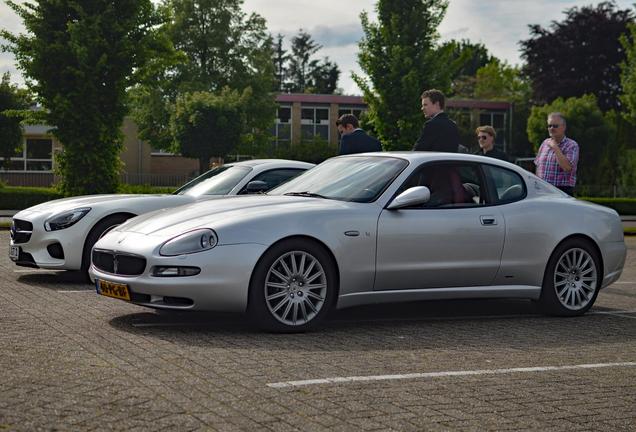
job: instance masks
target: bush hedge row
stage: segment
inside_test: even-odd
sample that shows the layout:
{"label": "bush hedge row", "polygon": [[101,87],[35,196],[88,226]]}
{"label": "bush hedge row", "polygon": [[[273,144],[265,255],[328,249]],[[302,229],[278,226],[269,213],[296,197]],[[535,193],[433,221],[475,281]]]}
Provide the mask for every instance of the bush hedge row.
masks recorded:
{"label": "bush hedge row", "polygon": [[621,215],[636,215],[636,198],[616,198],[594,197],[578,197],[579,199],[591,202],[612,208],[617,211]]}
{"label": "bush hedge row", "polygon": [[[55,188],[37,187],[4,186],[6,187],[0,187],[0,210],[21,210],[48,201],[64,197]],[[125,185],[120,189],[120,193],[137,193],[142,194],[153,193],[157,194],[162,193],[171,193],[177,188],[171,187],[154,187],[146,185]]]}
{"label": "bush hedge row", "polygon": [[0,209],[5,210],[20,210],[48,201],[60,198],[63,198],[61,194],[53,188],[39,187],[18,187],[8,186],[0,188]]}
{"label": "bush hedge row", "polygon": [[[7,210],[19,210],[27,208],[43,202],[55,199],[62,198],[62,195],[53,188],[33,187],[19,187],[7,186],[5,187],[0,187],[0,209]],[[636,198],[612,198],[590,197],[579,197],[579,199],[591,202],[612,208],[622,215],[636,215]],[[176,188],[168,187],[154,187],[146,185],[122,185],[120,193],[172,193]]]}

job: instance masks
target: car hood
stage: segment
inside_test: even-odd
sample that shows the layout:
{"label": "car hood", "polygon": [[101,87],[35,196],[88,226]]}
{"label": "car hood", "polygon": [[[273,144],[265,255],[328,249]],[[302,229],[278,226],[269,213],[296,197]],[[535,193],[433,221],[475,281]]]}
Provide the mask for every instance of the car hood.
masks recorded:
{"label": "car hood", "polygon": [[298,214],[310,211],[323,211],[342,209],[361,204],[326,199],[288,196],[234,196],[216,200],[200,202],[152,212],[133,218],[118,227],[113,231],[135,233],[147,235],[172,236],[195,229],[204,227],[216,229],[221,226],[241,221],[248,223],[264,217],[278,217],[287,214]]}
{"label": "car hood", "polygon": [[149,199],[155,199],[159,197],[171,196],[168,194],[105,194],[101,195],[91,195],[58,199],[42,203],[22,211],[34,213],[57,213],[82,207],[90,207],[104,202],[113,203],[120,201],[140,200]]}

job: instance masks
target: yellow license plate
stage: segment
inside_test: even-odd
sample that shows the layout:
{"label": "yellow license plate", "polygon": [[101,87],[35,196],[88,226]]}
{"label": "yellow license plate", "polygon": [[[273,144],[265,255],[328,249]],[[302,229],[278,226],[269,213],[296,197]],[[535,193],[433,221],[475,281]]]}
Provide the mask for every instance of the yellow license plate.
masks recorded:
{"label": "yellow license plate", "polygon": [[129,290],[126,284],[117,283],[96,279],[96,289],[99,294],[106,296],[129,301],[131,300]]}

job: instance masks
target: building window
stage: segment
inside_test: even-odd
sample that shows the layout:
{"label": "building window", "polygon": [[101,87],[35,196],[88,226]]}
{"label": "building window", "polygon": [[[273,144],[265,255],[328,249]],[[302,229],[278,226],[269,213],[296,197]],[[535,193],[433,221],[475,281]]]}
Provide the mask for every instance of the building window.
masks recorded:
{"label": "building window", "polygon": [[349,114],[353,114],[356,118],[360,119],[362,114],[367,111],[365,107],[357,106],[340,106],[338,110],[338,117],[341,117],[342,115]]}
{"label": "building window", "polygon": [[495,141],[496,147],[500,149],[505,149],[506,139],[506,112],[490,112],[484,111],[480,113],[480,125],[488,125],[492,126],[495,130],[497,134]]}
{"label": "building window", "polygon": [[291,141],[292,131],[291,113],[292,109],[291,106],[282,105],[277,108],[277,116],[272,131],[273,140],[276,147],[280,145],[289,146]]}
{"label": "building window", "polygon": [[311,141],[316,137],[329,142],[329,107],[302,107],[301,112],[301,139],[304,141]]}
{"label": "building window", "polygon": [[52,150],[53,146],[52,139],[40,138],[27,138],[22,148],[17,151],[14,156],[10,158],[8,166],[5,166],[4,158],[0,158],[2,167],[0,169],[8,171],[52,171]]}

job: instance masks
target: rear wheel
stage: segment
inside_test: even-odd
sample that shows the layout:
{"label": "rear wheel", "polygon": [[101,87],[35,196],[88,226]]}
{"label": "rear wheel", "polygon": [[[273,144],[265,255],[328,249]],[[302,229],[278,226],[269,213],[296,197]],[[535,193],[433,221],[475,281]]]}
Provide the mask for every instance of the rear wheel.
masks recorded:
{"label": "rear wheel", "polygon": [[576,316],[584,313],[591,308],[595,301],[600,288],[602,276],[600,266],[600,260],[596,250],[589,242],[581,239],[570,239],[559,245],[553,253],[548,264],[544,278],[541,297],[539,302],[543,311],[548,314],[564,316]]}
{"label": "rear wheel", "polygon": [[83,251],[81,268],[81,272],[85,275],[86,279],[90,281],[88,273],[91,262],[91,252],[93,247],[98,240],[108,232],[132,217],[134,216],[121,214],[119,215],[112,215],[102,220],[95,225],[89,233],[85,241]]}
{"label": "rear wheel", "polygon": [[297,239],[280,242],[267,251],[256,266],[250,285],[250,298],[248,312],[258,326],[269,331],[284,332],[302,332],[315,327],[324,317],[331,307],[336,290],[335,266],[331,257],[320,245],[310,241]]}

